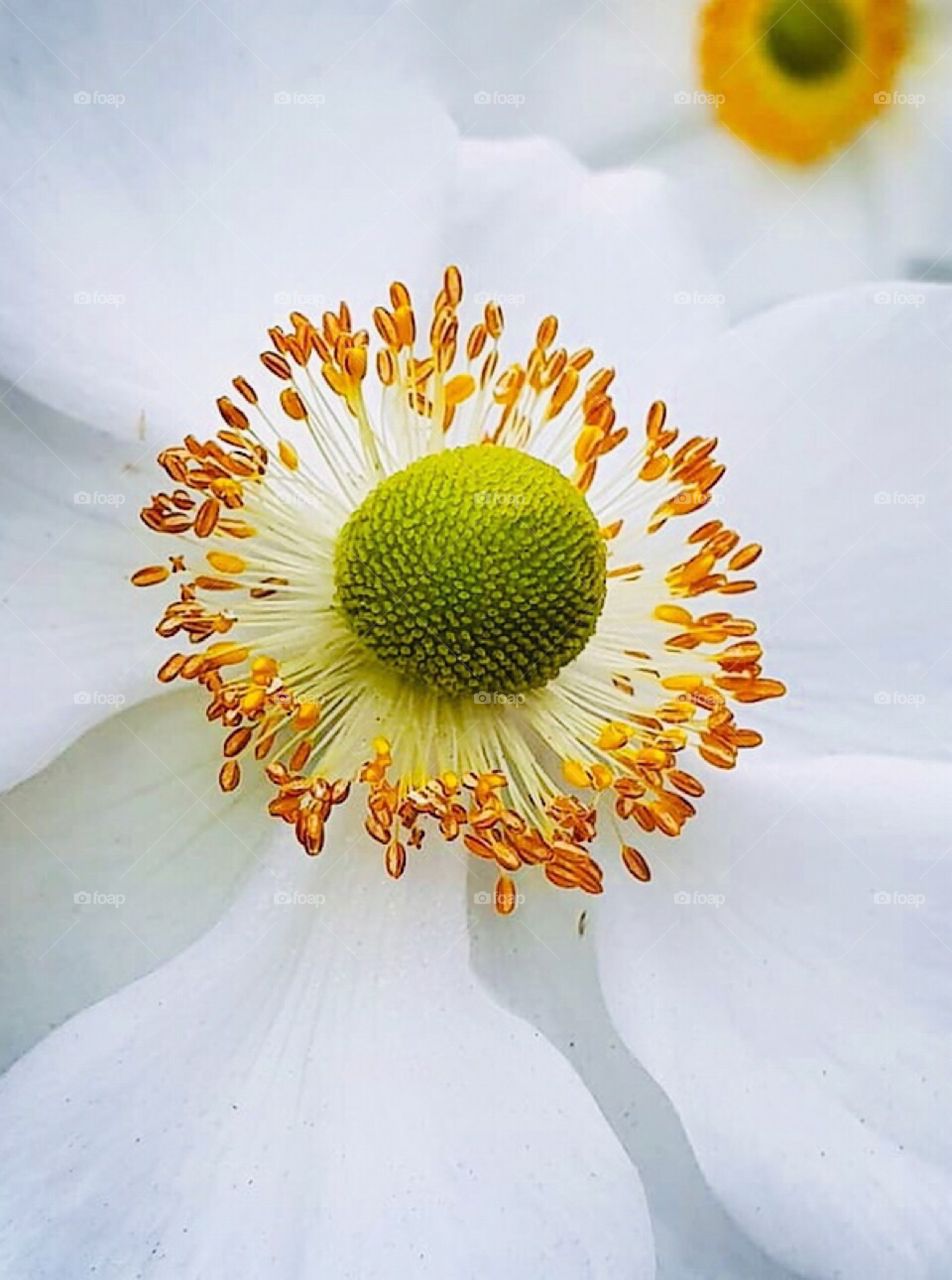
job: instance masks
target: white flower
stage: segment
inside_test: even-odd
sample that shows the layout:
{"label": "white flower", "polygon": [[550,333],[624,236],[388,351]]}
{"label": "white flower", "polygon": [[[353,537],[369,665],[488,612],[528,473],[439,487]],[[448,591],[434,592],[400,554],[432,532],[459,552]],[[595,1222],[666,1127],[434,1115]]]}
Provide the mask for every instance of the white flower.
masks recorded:
{"label": "white flower", "polygon": [[[216,214],[163,184],[218,137],[207,112],[149,137],[165,162],[136,172],[143,133],[103,115],[66,152],[81,180],[49,161],[41,182],[24,173],[9,236],[33,228],[44,298],[8,332],[9,376],[46,397],[49,409],[14,388],[2,402],[4,667],[9,673],[2,815],[7,871],[7,1056],[24,1053],[0,1086],[3,1272],[36,1280],[90,1272],[168,1276],[652,1276],[703,1277],[942,1275],[952,1257],[947,1221],[947,826],[948,599],[940,575],[949,522],[945,419],[952,292],[900,284],[800,302],[720,335],[719,309],[683,308],[678,293],[713,289],[681,244],[664,181],[636,171],[593,176],[551,145],[458,143],[434,111],[378,86],[388,113],[349,110],[330,129],[278,124]],[[143,701],[169,646],[152,635],[153,593],[129,588],[128,572],[156,555],[134,512],[153,490],[151,456],[193,422],[203,438],[222,426],[212,400],[255,355],[259,323],[348,294],[362,317],[395,272],[422,298],[448,258],[462,261],[469,299],[502,295],[514,352],[531,345],[539,315],[558,309],[567,343],[592,343],[618,367],[614,403],[629,422],[661,395],[686,436],[718,434],[731,471],[702,515],[752,532],[767,545],[757,607],[773,669],[791,684],[790,698],[754,709],[769,741],[730,776],[706,771],[707,794],[677,840],[644,836],[652,881],[635,881],[604,842],[604,895],[549,889],[539,868],[519,872],[517,911],[493,913],[495,871],[429,836],[397,881],[387,876],[355,802],[337,810],[316,860],[264,813],[268,796],[250,766],[237,792],[218,790],[221,734],[190,689]],[[207,54],[211,17],[201,6],[155,49],[174,74]],[[116,304],[63,305],[59,265],[83,263],[96,251],[88,292],[127,298],[125,320],[97,316]],[[261,111],[241,44],[228,98],[235,116]],[[123,256],[132,192],[150,270]],[[86,179],[104,154],[116,173],[107,193]],[[170,95],[137,82],[156,120]],[[18,238],[1,260],[15,273],[27,242]],[[323,79],[287,92],[334,96]]]}
{"label": "white flower", "polygon": [[508,6],[423,0],[414,6],[426,27],[401,32],[414,65],[424,65],[463,127],[487,134],[539,132],[558,137],[585,159],[598,164],[645,163],[678,178],[683,204],[716,277],[716,287],[736,315],[803,292],[907,273],[917,279],[945,279],[948,274],[950,191],[946,177],[952,129],[952,37],[946,5],[893,0],[680,0],[665,4],[639,2]]}

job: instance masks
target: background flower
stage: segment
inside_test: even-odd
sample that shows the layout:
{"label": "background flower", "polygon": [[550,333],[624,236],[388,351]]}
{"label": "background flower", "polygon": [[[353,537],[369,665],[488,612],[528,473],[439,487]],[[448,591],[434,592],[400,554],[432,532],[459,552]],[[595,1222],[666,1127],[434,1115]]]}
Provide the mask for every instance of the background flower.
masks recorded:
{"label": "background flower", "polygon": [[[816,93],[830,102],[829,120],[816,131],[794,80],[763,87],[766,39],[746,34],[813,11],[803,0],[771,9],[770,0],[678,0],[674,3],[563,0],[560,4],[505,6],[420,0],[409,7],[426,29],[393,28],[410,66],[423,66],[464,129],[497,136],[540,132],[557,136],[591,164],[642,163],[675,176],[720,292],[736,315],[809,291],[901,274],[924,280],[947,278],[949,239],[948,155],[952,114],[948,16],[941,4],[907,5],[904,0],[836,0],[836,12],[846,12],[859,52],[843,65],[870,78],[854,90],[855,131],[840,127],[836,76]],[[782,118],[789,136],[842,136],[841,144],[807,162],[793,163],[779,151]],[[877,63],[864,46],[868,30],[886,23],[909,30],[904,50]],[[747,145],[724,127],[726,94],[739,115],[759,124],[761,143],[775,130],[773,147]],[[729,46],[704,70],[700,54],[706,12],[708,30]]]}

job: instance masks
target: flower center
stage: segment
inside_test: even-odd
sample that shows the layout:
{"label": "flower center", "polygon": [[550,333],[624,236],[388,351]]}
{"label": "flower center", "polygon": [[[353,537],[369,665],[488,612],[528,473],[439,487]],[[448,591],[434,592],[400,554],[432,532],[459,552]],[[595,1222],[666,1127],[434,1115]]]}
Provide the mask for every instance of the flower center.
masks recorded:
{"label": "flower center", "polygon": [[472,445],[428,455],[381,482],[346,521],[334,549],[337,601],[351,629],[385,666],[443,695],[512,694],[543,686],[581,652],[594,631],[606,595],[606,552],[598,524],[583,495],[554,467],[511,447]]}
{"label": "flower center", "polygon": [[846,7],[838,0],[777,0],[767,11],[765,37],[770,56],[781,71],[798,80],[810,81],[824,78],[838,72],[850,56],[854,34],[854,24]]}

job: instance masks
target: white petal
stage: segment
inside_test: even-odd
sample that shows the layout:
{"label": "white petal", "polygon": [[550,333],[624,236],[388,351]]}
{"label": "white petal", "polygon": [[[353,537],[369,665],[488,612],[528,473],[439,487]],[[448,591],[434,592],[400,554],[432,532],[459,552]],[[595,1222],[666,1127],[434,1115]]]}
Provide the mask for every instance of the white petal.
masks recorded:
{"label": "white petal", "polygon": [[723,1208],[704,1179],[681,1122],[669,1099],[624,1044],[606,1009],[596,965],[593,939],[600,900],[553,889],[544,882],[529,884],[515,914],[501,918],[491,910],[493,871],[480,861],[470,871],[474,905],[470,920],[474,968],[496,998],[540,1029],[570,1061],[598,1103],[639,1172],[651,1217],[659,1274],[683,1280],[784,1280],[790,1274],[756,1247]]}
{"label": "white petal", "polygon": [[946,5],[931,3],[914,10],[915,48],[906,60],[895,99],[868,137],[872,162],[868,195],[876,210],[877,231],[907,272],[916,278],[948,280],[950,271],[950,246],[949,230],[952,201],[947,162],[952,135],[952,64],[948,55],[952,44],[952,13]]}
{"label": "white petal", "polygon": [[[701,84],[696,54],[701,0],[671,0],[667,4],[588,5],[570,0],[544,5],[445,4],[438,0],[420,0],[413,8],[425,21],[426,32],[403,32],[412,45],[411,59],[425,67],[467,135],[494,136],[536,134],[556,138],[589,163],[646,165],[677,179],[677,208],[705,251],[714,282],[687,286],[688,292],[721,294],[735,316],[787,298],[897,272],[909,261],[909,240],[924,222],[931,226],[932,237],[916,241],[935,259],[946,247],[945,189],[939,160],[948,116],[943,32],[932,31],[924,42],[923,64],[899,82],[900,93],[925,93],[922,109],[898,103],[863,136],[828,160],[802,169],[757,153],[720,126]],[[889,225],[892,210],[901,226]],[[906,181],[896,182],[900,165]]]}
{"label": "white petal", "polygon": [[249,776],[238,793],[225,798],[217,788],[220,736],[204,717],[200,699],[183,691],[119,714],[74,745],[47,770],[5,795],[0,806],[0,844],[3,848],[4,880],[0,934],[0,1003],[4,1009],[0,1061],[4,1066],[62,1021],[177,954],[215,922],[274,829],[265,812],[268,789]]}
{"label": "white petal", "polygon": [[164,560],[167,550],[159,549],[138,522],[136,506],[147,495],[141,475],[146,447],[142,442],[121,443],[13,392],[0,402],[0,430],[4,443],[4,463],[0,477],[0,611],[3,621],[0,656],[5,674],[5,730],[0,753],[0,790],[42,767],[87,728],[122,706],[157,690],[154,673],[165,654],[153,631],[162,608],[153,591],[132,588],[128,578],[139,565]]}
{"label": "white petal", "polygon": [[733,316],[738,317],[779,301],[896,273],[904,260],[884,242],[867,199],[874,154],[865,140],[821,165],[800,169],[760,155],[711,121],[687,139],[672,138],[652,154],[649,161],[675,181],[680,207],[689,213],[691,227],[701,244],[717,290],[722,293]]}
{"label": "white petal", "polygon": [[448,236],[449,254],[460,255],[470,298],[500,300],[517,357],[532,338],[541,316],[555,312],[563,322],[559,340],[571,346],[595,345],[599,358],[618,366],[622,379],[637,363],[668,345],[718,333],[726,324],[723,306],[687,306],[690,296],[713,290],[666,181],[650,171],[634,169],[592,173],[558,146],[538,139],[513,143],[470,142],[462,145]]}
{"label": "white petal", "polygon": [[706,808],[664,858],[655,850],[655,879],[644,887],[615,871],[596,925],[600,970],[607,1004],[629,1047],[667,1092],[685,1125],[705,1175],[739,1223],[772,1254],[803,1274],[860,1278],[885,1274],[920,1280],[946,1274],[952,1259],[952,1239],[947,1210],[952,1189],[952,1145],[946,1120],[949,1106],[950,866],[942,801],[952,783],[950,767],[878,758],[849,757],[797,764],[756,763],[708,796]]}
{"label": "white petal", "polygon": [[593,1103],[565,1062],[535,1031],[491,1004],[470,972],[466,937],[464,860],[445,849],[415,857],[403,881],[391,883],[362,836],[348,844],[338,831],[336,850],[311,863],[280,838],[271,868],[263,870],[219,926],[176,961],[69,1023],[10,1071],[0,1097],[5,1166],[2,1258],[8,1271],[38,1280],[111,1267],[177,1278],[214,1273],[248,1278],[275,1275],[483,1277],[487,1275],[642,1277],[654,1275],[651,1241],[637,1177]]}
{"label": "white petal", "polygon": [[224,18],[200,3],[175,16],[129,16],[121,6],[102,7],[82,33],[56,8],[31,16],[30,27],[6,12],[3,31],[26,68],[25,82],[6,85],[1,131],[9,188],[0,207],[0,326],[3,372],[54,406],[122,434],[132,434],[143,408],[163,433],[214,419],[214,399],[236,373],[254,374],[267,327],[297,308],[318,314],[347,295],[363,315],[395,276],[432,279],[439,264],[433,258],[454,131],[433,103],[380,71],[361,37],[363,24],[340,20],[340,7],[236,5]]}
{"label": "white petal", "polygon": [[769,671],[789,683],[791,696],[766,708],[752,708],[749,721],[770,726],[769,750],[783,741],[797,748],[947,754],[949,746],[952,597],[945,585],[945,568],[952,539],[952,469],[948,464],[948,407],[952,394],[952,288],[893,282],[791,304],[742,325],[706,349],[681,353],[655,381],[654,393],[668,399],[673,420],[688,434],[717,434],[728,473],[705,512],[767,548],[752,573],[761,587],[745,601],[761,628]]}
{"label": "white petal", "polygon": [[409,60],[426,71],[466,133],[487,136],[539,134],[556,138],[588,161],[606,163],[623,156],[627,162],[654,162],[656,144],[678,129],[694,127],[699,111],[685,109],[676,95],[693,89],[696,0],[681,0],[620,6],[562,0],[514,5],[486,0],[447,4],[439,0],[416,0],[412,10],[421,20],[421,29],[401,33],[410,46]]}

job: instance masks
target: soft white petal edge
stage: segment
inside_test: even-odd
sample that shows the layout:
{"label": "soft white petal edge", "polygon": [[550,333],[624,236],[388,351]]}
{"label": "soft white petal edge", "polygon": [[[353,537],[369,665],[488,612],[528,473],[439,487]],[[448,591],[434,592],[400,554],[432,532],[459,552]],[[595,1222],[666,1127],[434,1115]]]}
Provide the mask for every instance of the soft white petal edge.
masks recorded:
{"label": "soft white petal edge", "polygon": [[90,726],[157,689],[154,676],[165,647],[155,636],[156,602],[129,584],[130,574],[141,564],[156,560],[156,547],[137,520],[137,507],[146,493],[142,472],[147,448],[142,442],[119,442],[90,427],[69,419],[13,391],[0,402],[0,434],[5,449],[0,480],[0,661],[7,676],[4,687],[6,722],[0,753],[0,791],[42,768]]}
{"label": "soft white petal edge", "polygon": [[949,754],[948,716],[952,708],[952,597],[942,584],[952,535],[952,473],[947,411],[952,395],[952,288],[892,280],[789,303],[735,327],[716,342],[686,346],[653,372],[649,393],[667,400],[671,418],[686,434],[717,435],[727,474],[699,519],[716,518],[766,547],[753,573],[760,586],[754,595],[741,598],[758,624],[768,673],[788,683],[788,698],[750,709],[749,723],[768,731],[767,750],[878,752],[945,757]]}
{"label": "soft white petal edge", "polygon": [[593,345],[599,359],[619,368],[616,391],[623,391],[634,367],[654,358],[669,345],[716,335],[726,324],[723,308],[685,305],[693,290],[709,292],[714,287],[678,202],[675,186],[653,170],[633,166],[594,173],[556,143],[539,137],[508,142],[471,140],[460,143],[444,242],[448,259],[461,263],[470,299],[500,301],[507,320],[506,351],[521,359],[543,315],[555,313],[561,320],[560,340],[571,346]]}
{"label": "soft white petal edge", "polygon": [[[224,18],[204,5],[192,5],[171,22],[109,5],[78,33],[73,12],[37,14],[35,32],[12,14],[0,15],[17,91],[0,90],[0,142],[8,159],[9,185],[0,209],[0,371],[45,402],[121,436],[133,436],[142,410],[162,434],[215,421],[214,399],[238,372],[251,376],[268,327],[298,308],[318,315],[345,296],[364,315],[395,275],[416,284],[433,275],[455,129],[436,103],[411,83],[398,81],[362,30],[343,36],[342,6],[285,5],[268,14],[241,1]],[[281,29],[295,32],[271,63],[259,54]],[[74,68],[78,63],[93,83],[84,86]]]}
{"label": "soft white petal edge", "polygon": [[239,791],[225,797],[217,787],[221,735],[205,718],[199,693],[188,689],[121,712],[83,737],[41,773],[6,794],[0,801],[0,846],[3,850],[0,901],[0,1066],[4,1067],[64,1020],[170,959],[214,925],[275,831],[266,811],[268,784],[251,776]]}
{"label": "soft white petal edge", "polygon": [[858,1280],[888,1274],[911,1280],[939,1280],[952,1267],[952,1239],[948,1211],[952,1189],[952,1149],[946,1122],[950,1100],[950,859],[943,804],[952,780],[949,766],[854,757],[785,764],[754,763],[718,791],[664,860],[654,859],[656,876],[648,887],[612,875],[597,922],[598,963],[609,1011],[630,1049],[661,1084],[676,1105],[706,1177],[732,1214],[766,1251],[806,1275]]}
{"label": "soft white petal edge", "polygon": [[[557,890],[543,881],[527,883],[516,913],[503,918],[488,909],[496,873],[487,862],[474,860],[469,874],[474,896],[469,918],[473,967],[495,998],[540,1029],[573,1065],[623,1144],[640,1175],[651,1218],[659,1276],[674,1280],[800,1280],[754,1245],[731,1219],[703,1177],[679,1117],[669,1099],[624,1044],[607,1011],[597,969],[594,939],[601,900]],[[607,849],[605,857],[615,857],[615,849]]]}
{"label": "soft white petal edge", "polygon": [[470,971],[467,942],[464,860],[447,851],[417,857],[400,883],[390,882],[373,852],[338,830],[334,849],[312,864],[279,836],[271,865],[258,874],[220,925],[171,964],[69,1022],[13,1068],[0,1090],[3,1161],[2,1268],[27,1280],[52,1280],[94,1268],[194,1280],[212,1271],[245,1280],[271,1275],[482,1277],[492,1274],[641,1279],[655,1274],[650,1229],[637,1176],[579,1079],[541,1035],[492,1004]]}

